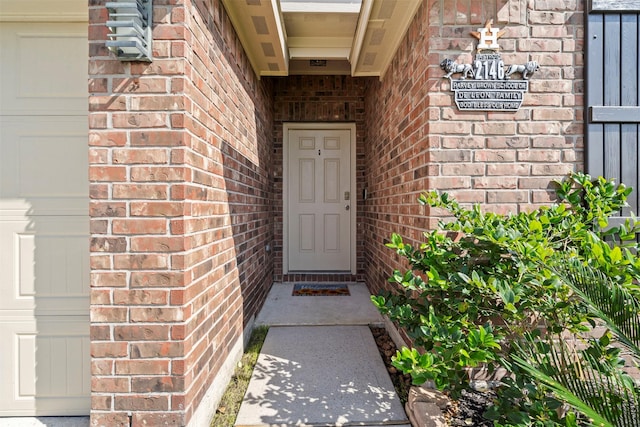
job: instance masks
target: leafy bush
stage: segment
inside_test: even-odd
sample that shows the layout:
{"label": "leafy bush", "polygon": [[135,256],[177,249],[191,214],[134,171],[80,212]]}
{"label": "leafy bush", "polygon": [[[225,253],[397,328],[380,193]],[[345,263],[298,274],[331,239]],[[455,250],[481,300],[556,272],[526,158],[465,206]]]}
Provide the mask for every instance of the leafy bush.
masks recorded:
{"label": "leafy bush", "polygon": [[[602,347],[602,342],[587,338],[598,321],[598,315],[554,267],[562,266],[571,260],[601,273],[630,295],[639,296],[640,261],[636,255],[638,246],[634,239],[640,228],[634,221],[607,229],[609,217],[624,207],[631,189],[602,178],[593,181],[589,175],[576,173],[557,183],[557,193],[561,203],[531,211],[507,216],[482,212],[478,204],[467,210],[446,194],[432,192],[419,196],[420,204],[447,210],[451,215],[451,220],[441,222],[438,230],[425,232],[425,242],[415,246],[407,243],[395,233],[387,245],[405,259],[409,267],[403,272],[397,269],[390,278],[395,290],[371,297],[378,309],[405,330],[414,347],[400,350],[394,360],[394,366],[411,375],[417,385],[431,380],[438,389],[445,390],[455,398],[469,385],[469,368],[484,367],[491,371],[500,366],[508,368],[512,374],[501,388],[501,400],[488,415],[499,425],[571,425],[576,416],[573,412],[562,411],[562,402],[551,394],[534,375],[512,360],[511,355],[522,351],[521,339],[528,336],[530,342],[553,342],[554,338],[570,335],[583,339],[589,352]],[[605,349],[617,368],[619,358],[615,351],[608,353],[608,342]],[[617,243],[611,246],[605,239]]]}

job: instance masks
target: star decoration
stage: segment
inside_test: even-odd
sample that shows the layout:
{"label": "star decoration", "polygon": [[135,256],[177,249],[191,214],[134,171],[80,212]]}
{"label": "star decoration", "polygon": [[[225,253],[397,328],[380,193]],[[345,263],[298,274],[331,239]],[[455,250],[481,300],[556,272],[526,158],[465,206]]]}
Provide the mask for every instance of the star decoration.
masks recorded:
{"label": "star decoration", "polygon": [[[493,23],[493,19],[489,19],[486,23],[484,28],[489,32],[491,32]],[[481,33],[476,31],[472,31],[470,34],[474,37],[479,40],[481,39]],[[498,38],[502,37],[506,32],[506,30],[502,30],[498,32],[497,37]]]}

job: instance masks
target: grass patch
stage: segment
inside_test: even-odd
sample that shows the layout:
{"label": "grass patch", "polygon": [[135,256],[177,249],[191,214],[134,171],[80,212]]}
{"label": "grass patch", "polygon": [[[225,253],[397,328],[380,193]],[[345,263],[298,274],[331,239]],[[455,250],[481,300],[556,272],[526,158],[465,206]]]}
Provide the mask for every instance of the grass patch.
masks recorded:
{"label": "grass patch", "polygon": [[212,422],[211,427],[233,427],[245,393],[249,383],[252,373],[268,331],[268,326],[259,326],[253,330],[247,348],[236,368],[234,373],[220,402],[217,410]]}

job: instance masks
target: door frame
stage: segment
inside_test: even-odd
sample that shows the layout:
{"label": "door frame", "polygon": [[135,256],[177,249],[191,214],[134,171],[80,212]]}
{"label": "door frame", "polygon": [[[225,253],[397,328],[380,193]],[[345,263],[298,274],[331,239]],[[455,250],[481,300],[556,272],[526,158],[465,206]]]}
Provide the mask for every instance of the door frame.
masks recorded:
{"label": "door frame", "polygon": [[[357,232],[356,228],[357,224],[357,205],[356,160],[356,124],[352,122],[333,122],[329,123],[299,122],[294,123],[286,122],[283,125],[283,191],[282,195],[283,203],[283,274],[289,274],[288,241],[288,226],[289,222],[288,213],[289,204],[288,195],[288,177],[289,167],[288,163],[289,147],[289,130],[350,130],[350,190],[351,194],[350,223],[351,231],[350,239],[351,243],[350,248],[350,273],[356,275],[357,246],[356,241]],[[309,271],[309,273],[320,274],[332,274],[337,272],[321,272]]]}

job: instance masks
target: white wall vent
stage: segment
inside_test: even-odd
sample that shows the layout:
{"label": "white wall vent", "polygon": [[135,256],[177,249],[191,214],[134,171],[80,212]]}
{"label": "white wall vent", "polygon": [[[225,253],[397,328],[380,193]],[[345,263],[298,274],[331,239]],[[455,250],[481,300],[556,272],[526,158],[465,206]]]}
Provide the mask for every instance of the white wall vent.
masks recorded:
{"label": "white wall vent", "polygon": [[152,0],[120,0],[116,1],[110,1],[105,4],[109,14],[109,19],[106,24],[110,28],[111,32],[108,36],[110,40],[106,40],[106,45],[120,60],[127,61],[152,61]]}

